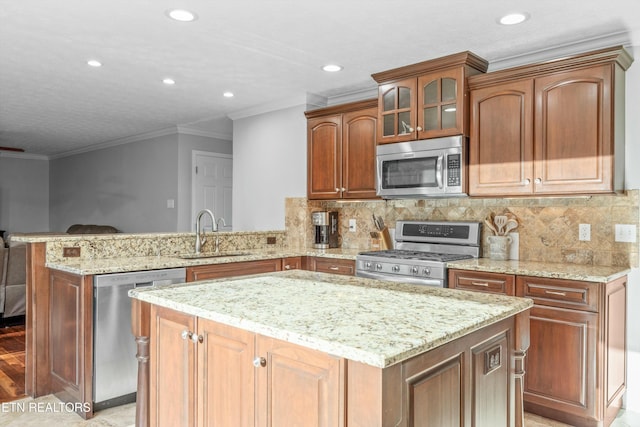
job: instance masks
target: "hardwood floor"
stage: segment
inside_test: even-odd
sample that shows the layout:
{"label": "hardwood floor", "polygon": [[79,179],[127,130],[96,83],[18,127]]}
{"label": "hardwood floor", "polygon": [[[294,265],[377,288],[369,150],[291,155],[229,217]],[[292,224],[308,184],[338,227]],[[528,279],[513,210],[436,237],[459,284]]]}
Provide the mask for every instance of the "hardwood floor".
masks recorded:
{"label": "hardwood floor", "polygon": [[23,325],[0,328],[0,403],[14,400],[25,396],[25,329]]}

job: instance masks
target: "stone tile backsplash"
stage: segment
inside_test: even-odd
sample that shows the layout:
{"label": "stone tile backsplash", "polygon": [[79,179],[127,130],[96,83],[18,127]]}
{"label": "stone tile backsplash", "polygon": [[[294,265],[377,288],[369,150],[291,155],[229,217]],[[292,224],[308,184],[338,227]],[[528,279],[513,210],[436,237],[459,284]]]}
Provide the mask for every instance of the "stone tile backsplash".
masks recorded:
{"label": "stone tile backsplash", "polygon": [[[370,249],[370,232],[375,230],[372,220],[372,214],[381,216],[390,228],[394,227],[397,220],[483,221],[490,213],[499,214],[510,212],[517,217],[520,225],[515,231],[519,233],[519,259],[524,261],[561,262],[576,264],[638,267],[638,235],[635,243],[615,242],[615,224],[635,224],[637,231],[640,223],[639,190],[629,190],[622,194],[566,197],[514,198],[464,198],[383,200],[348,202],[340,201],[309,201],[304,198],[290,198],[286,200],[286,215],[285,222],[289,247],[308,248],[313,245],[313,230],[310,220],[311,212],[319,210],[337,210],[340,216],[340,231],[343,249]],[[579,224],[591,224],[591,241],[581,241],[578,238]],[[348,232],[348,219],[356,219],[357,232]],[[485,229],[483,233],[483,250],[488,253],[486,237],[491,234]]]}

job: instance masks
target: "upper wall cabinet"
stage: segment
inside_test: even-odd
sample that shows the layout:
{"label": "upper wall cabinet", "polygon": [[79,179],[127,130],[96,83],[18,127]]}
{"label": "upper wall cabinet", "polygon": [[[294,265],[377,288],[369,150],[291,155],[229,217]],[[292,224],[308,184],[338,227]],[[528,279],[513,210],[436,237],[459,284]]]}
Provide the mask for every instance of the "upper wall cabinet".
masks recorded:
{"label": "upper wall cabinet", "polygon": [[376,198],[376,186],[375,169],[377,100],[373,99],[320,109],[306,112],[307,122],[307,155],[308,159],[307,170],[307,190],[309,199],[365,199]]}
{"label": "upper wall cabinet", "polygon": [[604,193],[624,189],[624,73],[633,60],[623,48],[617,47],[568,58],[486,74],[469,78],[471,116],[469,158],[469,194],[473,196],[491,196]]}
{"label": "upper wall cabinet", "polygon": [[468,114],[467,77],[486,72],[488,62],[470,52],[460,53],[371,75],[379,83],[378,114],[378,144],[390,143],[462,134],[468,135]]}

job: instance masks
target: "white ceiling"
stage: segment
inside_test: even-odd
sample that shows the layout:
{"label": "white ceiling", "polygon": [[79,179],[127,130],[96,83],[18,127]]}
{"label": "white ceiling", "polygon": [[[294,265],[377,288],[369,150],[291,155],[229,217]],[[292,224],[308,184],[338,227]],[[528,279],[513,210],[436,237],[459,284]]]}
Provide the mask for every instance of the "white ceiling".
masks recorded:
{"label": "white ceiling", "polygon": [[[495,64],[502,60],[555,47],[579,49],[589,43],[640,45],[640,0],[315,0],[63,0],[0,0],[0,146],[20,147],[29,153],[56,157],[89,146],[172,129],[231,137],[231,119],[262,106],[279,105],[314,94],[330,98],[346,93],[364,93],[376,86],[370,74],[436,57],[469,50]],[[496,24],[497,17],[514,10],[528,12],[532,18],[522,25],[507,27]],[[165,11],[175,8],[189,9],[199,16],[192,24],[167,19]],[[319,68],[330,61],[344,65],[343,72],[328,74]],[[99,68],[88,67],[87,59],[99,59],[104,65]],[[177,83],[169,87],[160,82],[165,77],[173,77]],[[229,100],[221,95],[228,89],[236,94]]]}

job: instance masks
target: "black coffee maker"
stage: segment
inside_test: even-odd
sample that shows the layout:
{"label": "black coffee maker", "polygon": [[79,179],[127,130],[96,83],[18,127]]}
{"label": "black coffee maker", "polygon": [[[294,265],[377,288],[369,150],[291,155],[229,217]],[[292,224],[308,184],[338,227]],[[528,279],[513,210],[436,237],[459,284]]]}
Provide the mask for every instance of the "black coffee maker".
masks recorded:
{"label": "black coffee maker", "polygon": [[312,213],[312,223],[314,227],[314,248],[322,249],[335,248],[339,247],[338,220],[338,212],[332,211],[320,211]]}

